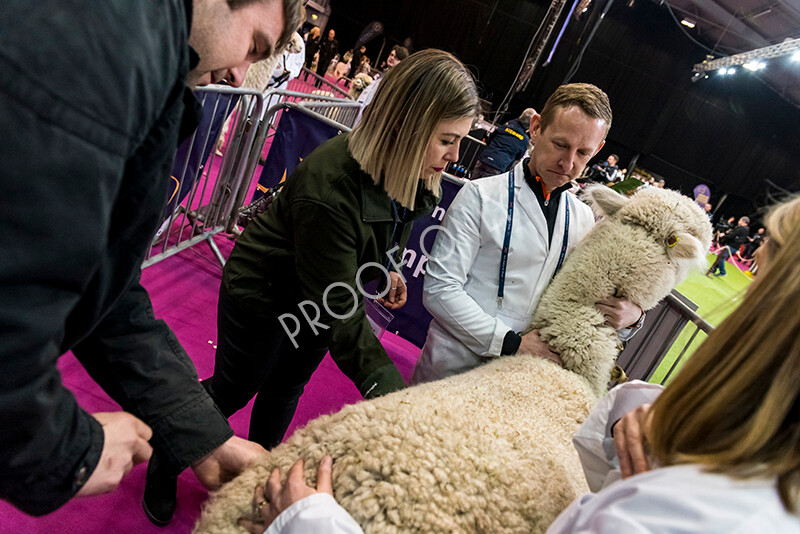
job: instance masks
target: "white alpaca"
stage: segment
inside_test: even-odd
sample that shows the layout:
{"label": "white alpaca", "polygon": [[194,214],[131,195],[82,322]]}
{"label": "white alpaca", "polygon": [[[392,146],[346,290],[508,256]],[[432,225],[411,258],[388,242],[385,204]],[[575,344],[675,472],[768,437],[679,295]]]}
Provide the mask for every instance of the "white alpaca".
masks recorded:
{"label": "white alpaca", "polygon": [[595,402],[616,356],[616,344],[605,342],[614,337],[599,314],[589,312],[595,302],[615,293],[649,309],[686,275],[689,265],[702,261],[712,233],[705,213],[689,199],[671,191],[652,189],[627,199],[601,186],[587,190],[588,199],[605,216],[572,253],[542,299],[534,321],[550,344],[560,349],[567,369],[528,355],[501,358],[469,372],[345,407],[340,412],[313,420],[263,460],[212,495],[194,532],[210,534],[246,532],[235,524],[238,518],[252,514],[253,487],[264,482],[275,466],[285,474],[297,457],[305,458],[306,479],[313,484],[319,460],[326,454],[334,457],[333,482],[335,497],[369,533],[430,532],[544,532],[559,512],[588,488],[570,439]]}

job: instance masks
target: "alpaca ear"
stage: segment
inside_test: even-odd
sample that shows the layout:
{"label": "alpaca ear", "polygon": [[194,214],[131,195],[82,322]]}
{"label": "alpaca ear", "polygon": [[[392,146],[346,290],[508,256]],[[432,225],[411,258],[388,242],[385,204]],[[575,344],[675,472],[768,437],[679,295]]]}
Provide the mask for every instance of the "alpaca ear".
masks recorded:
{"label": "alpaca ear", "polygon": [[669,256],[678,259],[696,259],[705,257],[702,245],[699,240],[690,234],[683,232],[679,232],[667,239],[666,245]]}
{"label": "alpaca ear", "polygon": [[605,185],[597,184],[588,186],[584,190],[583,198],[589,201],[596,215],[612,216],[630,200],[630,199],[616,192]]}

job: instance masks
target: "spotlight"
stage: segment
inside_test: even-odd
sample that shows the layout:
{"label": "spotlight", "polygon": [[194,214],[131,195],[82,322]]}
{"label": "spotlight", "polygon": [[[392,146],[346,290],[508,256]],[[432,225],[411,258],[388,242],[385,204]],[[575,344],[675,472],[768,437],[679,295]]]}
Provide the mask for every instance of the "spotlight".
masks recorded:
{"label": "spotlight", "polygon": [[798,52],[793,53],[790,59],[793,61],[800,61],[800,51]]}
{"label": "spotlight", "polygon": [[750,61],[743,64],[742,67],[748,70],[752,71],[756,71],[764,69],[767,65],[763,62],[759,61]]}
{"label": "spotlight", "polygon": [[694,28],[696,24],[693,20],[685,18],[681,20],[681,24],[689,28]]}

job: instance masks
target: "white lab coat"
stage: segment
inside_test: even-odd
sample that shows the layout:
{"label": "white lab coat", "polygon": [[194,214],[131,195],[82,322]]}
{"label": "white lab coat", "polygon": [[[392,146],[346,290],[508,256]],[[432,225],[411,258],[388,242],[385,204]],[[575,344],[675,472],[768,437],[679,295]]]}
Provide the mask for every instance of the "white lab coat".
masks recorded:
{"label": "white lab coat", "polygon": [[754,534],[767,533],[800,534],[800,518],[787,512],[781,503],[774,479],[736,480],[722,474],[705,473],[698,465],[684,465],[661,468],[620,481],[619,466],[610,430],[614,422],[639,405],[653,402],[661,392],[662,387],[638,381],[633,381],[612,389],[596,406],[573,438],[591,489],[600,493],[587,494],[573,502],[548,529],[547,534],[626,534],[630,533],[699,534]]}
{"label": "white lab coat", "polygon": [[[297,52],[284,51],[284,52],[273,73],[268,88],[276,90],[287,90],[289,81],[298,77],[302,69],[305,62],[305,43],[299,39],[300,50]],[[288,70],[291,74],[279,85],[275,86],[274,82],[283,74],[284,70]]]}
{"label": "white lab coat", "polygon": [[570,216],[568,250],[572,250],[594,225],[594,218],[590,208],[571,193],[562,193],[552,241],[548,242],[547,222],[536,197],[524,180],[523,161],[515,165],[515,203],[502,306],[498,306],[499,269],[506,226],[508,202],[508,173],[467,182],[455,198],[446,214],[427,263],[422,302],[433,316],[422,353],[414,369],[412,383],[434,380],[466,371],[500,354],[505,335],[511,330],[517,332],[527,326],[541,296],[554,274],[561,252],[565,228],[565,206],[569,202]]}
{"label": "white lab coat", "polygon": [[372,101],[378,89],[382,77],[378,77],[362,91],[357,100],[357,101],[361,106],[358,110],[354,125],[357,125],[361,120],[364,110]]}

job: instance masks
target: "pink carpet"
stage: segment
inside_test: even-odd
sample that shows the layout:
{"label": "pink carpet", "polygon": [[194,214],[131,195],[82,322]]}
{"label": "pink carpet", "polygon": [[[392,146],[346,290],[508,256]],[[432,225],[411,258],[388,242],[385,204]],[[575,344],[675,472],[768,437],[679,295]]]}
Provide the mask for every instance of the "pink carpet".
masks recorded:
{"label": "pink carpet", "polygon": [[[52,514],[39,518],[28,517],[0,500],[0,533],[30,534],[187,533],[191,531],[207,494],[189,469],[180,476],[178,492],[178,508],[172,523],[164,528],[153,526],[140,508],[146,468],[144,464],[136,467],[113,493],[98,497],[75,499]],[[156,314],[170,325],[196,365],[200,379],[209,376],[213,370],[216,329],[216,307],[221,271],[206,244],[202,243],[145,270],[142,279],[152,298]],[[342,405],[359,401],[360,396],[356,388],[338,369],[328,355],[313,376],[305,391],[289,430],[289,434],[320,414],[336,412]],[[91,412],[119,409],[90,378],[70,353],[58,362],[64,383],[75,395],[82,407]],[[420,349],[387,331],[382,341],[390,356],[407,380]],[[238,436],[246,437],[250,411],[249,406],[231,417],[231,425]],[[216,241],[225,256],[230,252],[233,242],[222,236],[216,236]]]}

